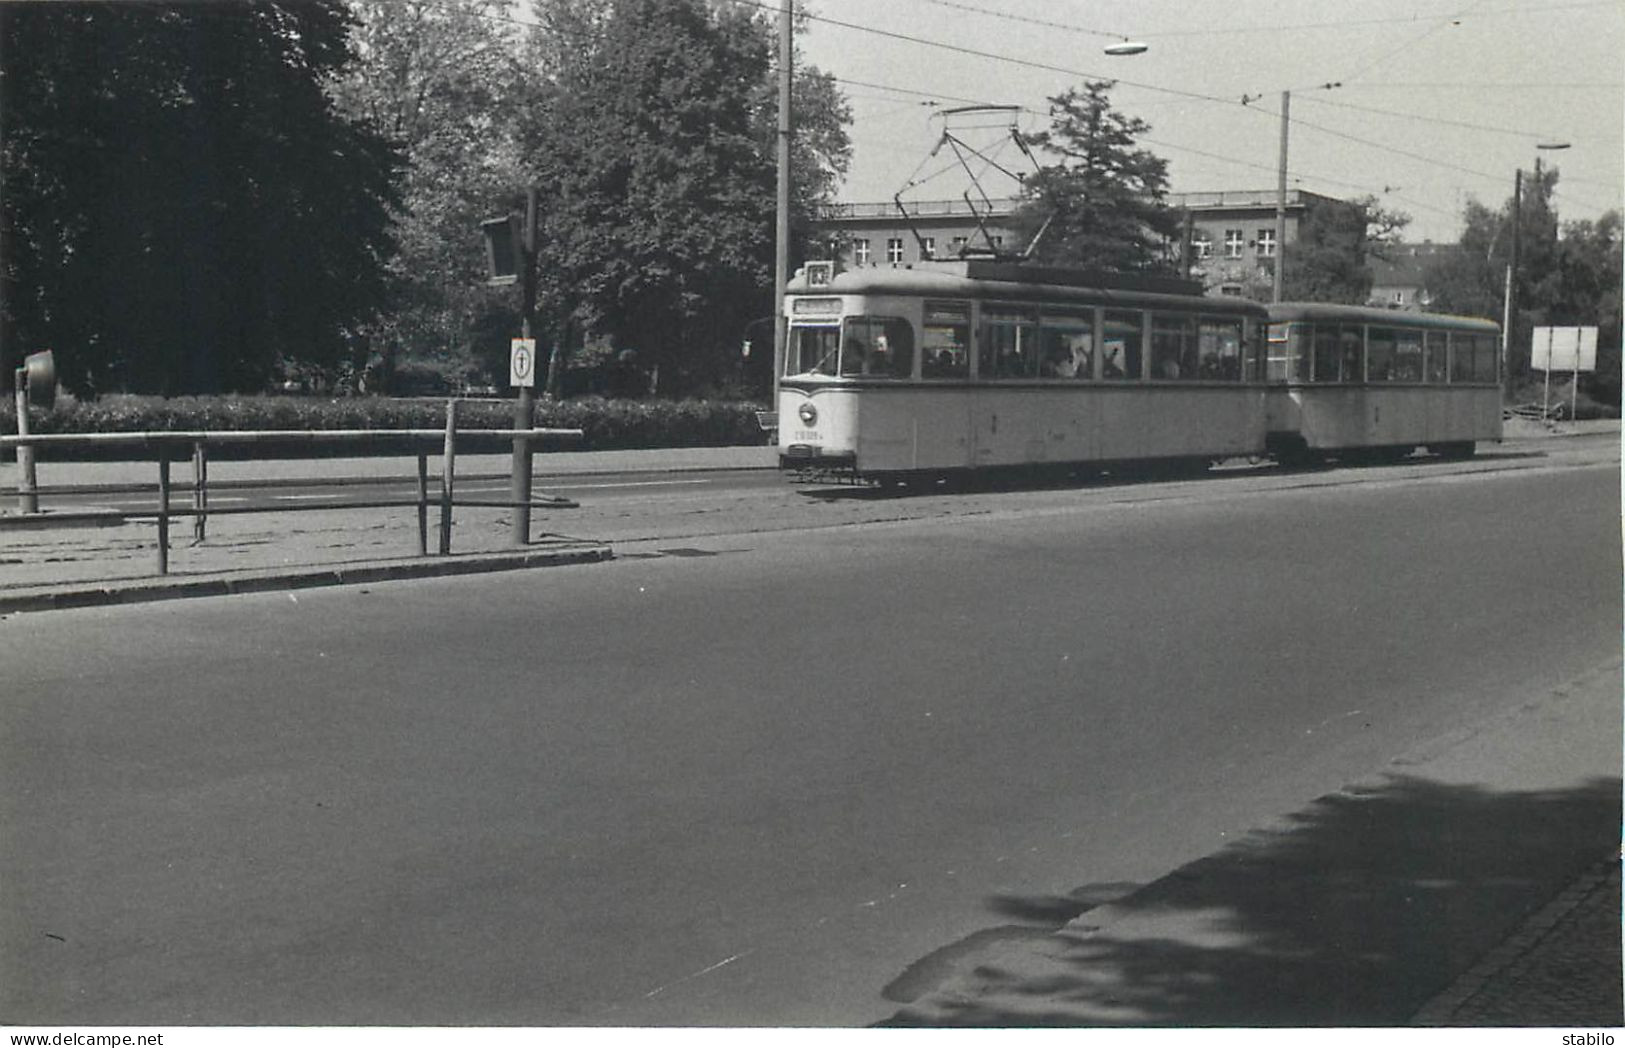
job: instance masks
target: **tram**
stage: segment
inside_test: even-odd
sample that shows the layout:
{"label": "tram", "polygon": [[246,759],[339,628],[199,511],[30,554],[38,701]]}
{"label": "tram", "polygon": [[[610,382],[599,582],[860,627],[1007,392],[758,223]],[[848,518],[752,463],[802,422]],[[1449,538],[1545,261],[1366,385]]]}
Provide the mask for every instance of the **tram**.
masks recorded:
{"label": "tram", "polygon": [[1500,383],[1500,327],[1489,320],[1435,314],[1401,313],[1377,308],[1311,303],[1280,303],[1269,307],[1266,413],[1268,454],[1285,463],[1310,463],[1334,457],[1343,461],[1398,460],[1422,447],[1442,457],[1470,457],[1479,442],[1502,439],[1502,399]]}
{"label": "tram", "polygon": [[791,280],[784,305],[789,334],[777,408],[781,467],[894,483],[998,468],[1104,466],[1160,461],[1201,465],[1232,456],[1261,454],[1266,444],[1266,308],[1249,300],[1203,297],[1199,283],[1167,278],[1101,274],[988,260],[966,259],[835,273],[829,263],[810,263]]}

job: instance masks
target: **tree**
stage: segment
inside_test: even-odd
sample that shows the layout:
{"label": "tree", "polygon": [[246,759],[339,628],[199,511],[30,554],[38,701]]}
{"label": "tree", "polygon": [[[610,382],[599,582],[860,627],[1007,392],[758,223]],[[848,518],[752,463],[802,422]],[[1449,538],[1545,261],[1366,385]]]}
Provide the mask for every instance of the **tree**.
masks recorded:
{"label": "tree", "polygon": [[116,389],[172,393],[260,388],[282,360],[329,365],[344,355],[348,337],[381,302],[397,156],[385,141],[336,113],[325,88],[350,59],[348,16],[340,0],[265,0],[251,4],[0,4],[5,63],[0,73],[0,167],[3,171],[4,302],[0,340],[9,355],[51,347],[68,388],[87,393]]}
{"label": "tree", "polygon": [[[536,0],[538,62],[550,72],[553,91],[536,113],[529,163],[545,199],[540,286],[557,328],[571,323],[605,336],[621,351],[632,350],[667,388],[692,389],[717,381],[736,367],[739,340],[748,322],[772,311],[776,103],[773,26],[756,5],[690,0]],[[831,191],[846,163],[845,110],[830,80],[810,70],[799,74],[794,97],[815,109],[798,115],[799,227],[810,229],[812,204]]]}
{"label": "tree", "polygon": [[[1617,402],[1620,310],[1620,213],[1612,210],[1594,222],[1561,223],[1551,201],[1560,177],[1557,169],[1547,168],[1523,180],[1517,215],[1518,260],[1514,288],[1516,312],[1507,335],[1509,378],[1516,381],[1528,375],[1532,327],[1542,325],[1595,325],[1599,327],[1599,373],[1593,380],[1600,393]],[[1510,198],[1497,210],[1472,199],[1465,205],[1459,249],[1438,257],[1423,275],[1435,309],[1500,319],[1504,310],[1505,279],[1512,256],[1514,203]]]}
{"label": "tree", "polygon": [[334,92],[343,111],[396,143],[405,159],[402,205],[396,232],[399,249],[388,270],[390,296],[386,310],[370,328],[376,388],[389,388],[402,365],[453,381],[492,371],[497,354],[505,370],[508,337],[518,332],[516,296],[484,287],[485,265],[478,222],[513,208],[525,178],[515,132],[542,91],[539,73],[520,59],[521,43],[508,0],[352,0],[358,60]]}
{"label": "tree", "polygon": [[[1373,282],[1370,257],[1385,257],[1384,252],[1395,245],[1402,230],[1410,222],[1409,215],[1382,208],[1374,197],[1368,196],[1351,201],[1317,202],[1307,208],[1294,241],[1283,246],[1282,298],[1289,301],[1308,301],[1362,305],[1368,301]],[[1265,289],[1262,297],[1268,298],[1272,289]]]}
{"label": "tree", "polygon": [[1028,137],[1028,142],[1062,158],[1058,163],[1042,167],[1023,187],[1023,202],[1011,221],[1029,240],[1048,222],[1032,254],[1036,260],[1124,271],[1172,271],[1165,244],[1179,233],[1179,214],[1166,205],[1167,161],[1134,145],[1138,137],[1151,128],[1145,121],[1115,111],[1108,98],[1114,82],[1094,80],[1049,99],[1051,129]]}

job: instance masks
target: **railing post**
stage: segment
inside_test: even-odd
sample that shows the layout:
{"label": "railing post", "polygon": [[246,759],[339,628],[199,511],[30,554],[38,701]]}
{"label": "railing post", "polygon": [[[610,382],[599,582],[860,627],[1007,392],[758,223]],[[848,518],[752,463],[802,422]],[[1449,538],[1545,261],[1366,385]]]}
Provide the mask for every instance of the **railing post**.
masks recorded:
{"label": "railing post", "polygon": [[170,465],[166,450],[161,449],[159,453],[157,535],[158,539],[157,554],[157,571],[161,576],[168,573],[170,474]]}
{"label": "railing post", "polygon": [[447,402],[446,423],[441,482],[441,511],[439,545],[439,553],[447,556],[450,552],[454,477],[456,416],[457,401],[452,399]]}
{"label": "railing post", "polygon": [[195,511],[194,522],[194,543],[202,543],[206,538],[207,478],[207,454],[205,444],[201,441],[195,441],[193,447],[193,507]]}
{"label": "railing post", "polygon": [[418,552],[420,556],[427,556],[427,509],[428,505],[427,492],[427,453],[420,451],[417,455],[417,498]]}
{"label": "railing post", "polygon": [[[38,502],[34,447],[27,445],[19,445],[16,450],[16,459],[19,471],[18,491],[20,512],[25,514],[38,513]],[[15,396],[18,436],[30,436],[30,426],[28,412],[29,400],[27,388],[28,373],[26,368],[18,368],[15,373]]]}

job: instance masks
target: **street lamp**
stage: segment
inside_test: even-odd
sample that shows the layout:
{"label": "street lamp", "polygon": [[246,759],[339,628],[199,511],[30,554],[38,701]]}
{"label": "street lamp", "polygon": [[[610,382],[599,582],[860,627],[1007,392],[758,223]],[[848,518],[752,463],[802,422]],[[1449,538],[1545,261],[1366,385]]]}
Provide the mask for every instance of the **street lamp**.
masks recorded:
{"label": "street lamp", "polygon": [[[1511,250],[1505,276],[1503,331],[1503,383],[1510,377],[1512,361],[1511,351],[1515,305],[1515,280],[1520,260],[1522,173],[1521,167],[1516,170],[1512,214],[1512,239]],[[1537,183],[1540,175],[1540,162],[1539,151],[1560,151],[1570,148],[1570,142],[1556,140],[1536,143],[1537,154],[1535,168]]]}
{"label": "street lamp", "polygon": [[1141,54],[1148,50],[1148,44],[1138,41],[1131,40],[1125,37],[1122,41],[1108,45],[1104,49],[1105,54],[1115,56],[1124,56]]}

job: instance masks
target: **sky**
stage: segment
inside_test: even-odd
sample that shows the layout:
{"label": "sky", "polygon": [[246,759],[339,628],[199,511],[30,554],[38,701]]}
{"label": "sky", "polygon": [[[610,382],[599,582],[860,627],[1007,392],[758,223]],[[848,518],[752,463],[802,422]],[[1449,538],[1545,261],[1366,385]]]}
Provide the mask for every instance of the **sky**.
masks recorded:
{"label": "sky", "polygon": [[[971,157],[985,192],[1012,195],[1017,183],[1001,172],[1032,169],[1008,136],[1012,119],[1029,133],[1047,127],[1047,99],[1088,79],[1115,79],[1114,106],[1151,124],[1140,143],[1169,161],[1170,191],[1276,190],[1282,91],[1289,91],[1288,187],[1344,198],[1375,196],[1381,205],[1412,216],[1404,240],[1454,241],[1460,234],[1462,208],[1471,197],[1497,208],[1512,195],[1516,171],[1540,164],[1561,171],[1555,204],[1562,220],[1592,219],[1625,205],[1625,4],[1614,0],[1006,0],[797,0],[807,17],[796,37],[802,60],[836,77],[852,108],[853,159],[840,199],[851,202],[956,199],[972,184],[947,145],[931,156],[947,128],[998,166]],[[942,115],[944,110],[974,104],[1020,107],[1009,113]],[[1102,49],[1125,38],[1149,45],[1143,55],[1110,56]]]}

